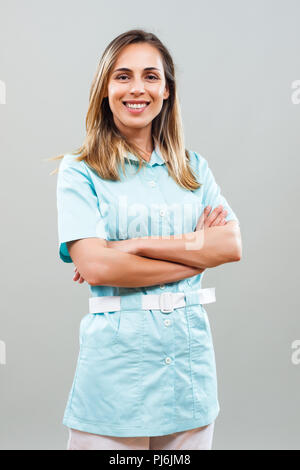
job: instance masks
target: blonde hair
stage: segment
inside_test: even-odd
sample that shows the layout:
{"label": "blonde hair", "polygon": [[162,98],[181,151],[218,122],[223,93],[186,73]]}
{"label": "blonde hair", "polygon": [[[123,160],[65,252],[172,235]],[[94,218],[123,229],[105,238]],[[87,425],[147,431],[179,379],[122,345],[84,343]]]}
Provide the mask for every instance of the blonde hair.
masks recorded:
{"label": "blonde hair", "polygon": [[[107,96],[107,88],[110,75],[119,54],[127,45],[137,43],[146,43],[156,48],[161,55],[167,86],[169,90],[169,98],[165,99],[160,114],[154,118],[152,124],[152,137],[154,144],[158,146],[167,166],[169,175],[181,186],[189,190],[199,189],[200,185],[189,164],[190,158],[189,152],[185,149],[183,128],[180,107],[175,78],[175,70],[172,58],[168,50],[162,43],[155,34],[138,29],[133,29],[119,35],[109,43],[102,55],[92,82],[89,97],[89,105],[86,117],[86,136],[82,145],[73,155],[80,155],[76,160],[84,160],[101,178],[116,181],[120,181],[118,164],[121,164],[124,173],[124,163],[127,151],[138,157],[139,163],[138,172],[146,161],[141,156],[137,146],[128,142],[115,125]],[[48,159],[53,160],[62,159],[64,154]],[[57,173],[57,167],[51,174]]]}

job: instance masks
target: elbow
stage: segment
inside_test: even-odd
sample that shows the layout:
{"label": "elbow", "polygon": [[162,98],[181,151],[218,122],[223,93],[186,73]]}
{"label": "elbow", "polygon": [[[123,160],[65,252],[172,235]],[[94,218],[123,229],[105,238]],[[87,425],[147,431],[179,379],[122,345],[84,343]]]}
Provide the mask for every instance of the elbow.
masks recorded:
{"label": "elbow", "polygon": [[241,260],[242,256],[242,245],[240,228],[239,224],[235,221],[229,221],[224,228],[226,232],[226,236],[225,241],[223,245],[224,249],[224,256],[225,262],[236,262]]}
{"label": "elbow", "polygon": [[89,285],[92,286],[107,285],[107,279],[105,266],[100,266],[99,268],[99,264],[93,263],[91,263],[87,271],[87,276],[86,280]]}
{"label": "elbow", "polygon": [[236,262],[240,261],[242,258],[242,246],[241,237],[239,236],[237,237],[235,237],[235,239],[233,251],[233,261]]}
{"label": "elbow", "polygon": [[231,254],[231,262],[236,262],[241,260],[242,256],[242,244],[240,228],[239,224],[236,221],[228,222],[228,224],[231,224],[230,229],[228,233],[230,234],[229,239],[229,244],[230,248],[229,250]]}
{"label": "elbow", "polygon": [[86,278],[87,283],[91,286],[95,286],[100,285],[102,284],[100,282],[95,279],[97,278],[91,277],[87,279]]}
{"label": "elbow", "polygon": [[235,262],[237,262],[241,260],[241,256],[242,257],[240,252],[237,252],[234,257],[232,261]]}

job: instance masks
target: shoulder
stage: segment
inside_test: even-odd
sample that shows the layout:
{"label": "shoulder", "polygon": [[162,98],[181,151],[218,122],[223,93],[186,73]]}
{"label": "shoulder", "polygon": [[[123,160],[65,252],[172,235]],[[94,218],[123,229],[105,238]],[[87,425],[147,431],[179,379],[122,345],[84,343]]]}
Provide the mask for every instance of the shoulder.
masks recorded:
{"label": "shoulder", "polygon": [[201,172],[202,173],[206,171],[208,167],[208,163],[207,161],[200,153],[193,150],[187,149],[190,156],[190,163],[197,173]]}
{"label": "shoulder", "polygon": [[83,160],[79,161],[78,158],[81,155],[76,155],[69,153],[65,154],[61,160],[58,171],[59,171],[59,175],[64,174],[73,175],[81,174],[85,176],[89,176],[86,163]]}
{"label": "shoulder", "polygon": [[78,161],[78,159],[77,159],[79,155],[76,155],[69,153],[65,154],[61,160],[59,167],[62,170],[66,168],[72,167],[75,168],[81,168],[83,163],[83,161]]}

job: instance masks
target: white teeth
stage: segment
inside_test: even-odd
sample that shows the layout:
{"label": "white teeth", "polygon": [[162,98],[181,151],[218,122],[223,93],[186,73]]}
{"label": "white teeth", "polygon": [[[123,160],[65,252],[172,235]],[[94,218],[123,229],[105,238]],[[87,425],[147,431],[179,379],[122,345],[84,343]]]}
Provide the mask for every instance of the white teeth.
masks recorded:
{"label": "white teeth", "polygon": [[142,108],[147,106],[147,104],[145,103],[141,104],[137,104],[125,103],[126,106],[132,108]]}

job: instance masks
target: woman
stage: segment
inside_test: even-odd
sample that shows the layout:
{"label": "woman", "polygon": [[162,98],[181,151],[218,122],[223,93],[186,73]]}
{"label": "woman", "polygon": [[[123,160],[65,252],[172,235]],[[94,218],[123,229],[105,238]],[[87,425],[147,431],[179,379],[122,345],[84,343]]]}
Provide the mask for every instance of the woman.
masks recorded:
{"label": "woman", "polygon": [[109,44],[103,54],[92,84],[86,121],[87,133],[84,143],[77,152],[57,157],[63,159],[59,167],[57,191],[59,254],[63,261],[76,264],[74,281],[87,281],[90,289],[89,312],[83,317],[80,327],[80,349],[76,371],[65,412],[63,423],[70,429],[68,449],[211,449],[214,423],[219,411],[215,358],[209,321],[203,304],[215,301],[214,289],[201,289],[202,273],[206,268],[240,260],[241,246],[238,219],[221,193],[206,160],[196,152],[185,150],[173,61],[167,49],[155,35],[141,30],[131,30],[120,35]]}

